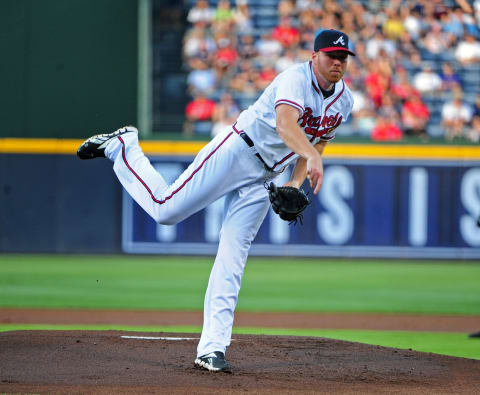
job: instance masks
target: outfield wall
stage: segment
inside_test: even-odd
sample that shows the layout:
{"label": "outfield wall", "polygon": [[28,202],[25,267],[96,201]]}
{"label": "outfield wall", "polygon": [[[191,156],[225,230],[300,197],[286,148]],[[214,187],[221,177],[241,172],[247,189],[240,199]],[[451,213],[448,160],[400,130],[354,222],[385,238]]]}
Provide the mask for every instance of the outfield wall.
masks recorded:
{"label": "outfield wall", "polygon": [[[480,211],[480,147],[373,145],[331,144],[326,151],[324,185],[305,214],[304,225],[289,226],[270,212],[252,248],[252,255],[366,257],[480,259],[480,230],[475,223]],[[80,161],[72,154],[80,142],[76,140],[28,140],[0,139],[1,204],[0,209],[0,252],[125,253],[182,254],[215,254],[222,213],[221,201],[216,203],[177,226],[156,225],[122,190],[111,169],[109,162],[102,160]],[[142,146],[158,169],[171,182],[187,166],[193,155],[205,143],[143,142]]]}
{"label": "outfield wall", "polygon": [[[413,161],[353,159],[348,160],[329,158],[325,160],[323,187],[318,196],[310,195],[312,202],[305,213],[302,225],[290,226],[271,211],[260,229],[250,255],[283,256],[366,257],[480,259],[480,229],[476,224],[476,219],[480,212],[480,167],[473,162],[417,160]],[[122,238],[122,247],[125,252],[134,253],[179,254],[215,254],[223,213],[223,201],[220,200],[176,226],[158,225],[123,191]],[[188,165],[191,158],[156,157],[151,159],[157,169],[172,183]],[[285,171],[280,177],[279,184],[288,181],[289,172]]]}

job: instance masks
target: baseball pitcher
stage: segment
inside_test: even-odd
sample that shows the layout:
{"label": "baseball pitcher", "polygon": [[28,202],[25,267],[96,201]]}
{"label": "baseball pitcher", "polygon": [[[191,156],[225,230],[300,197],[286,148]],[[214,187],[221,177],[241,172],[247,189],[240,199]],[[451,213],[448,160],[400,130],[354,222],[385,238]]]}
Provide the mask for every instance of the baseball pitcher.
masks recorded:
{"label": "baseball pitcher", "polygon": [[[235,125],[212,139],[198,154],[190,165],[173,184],[169,185],[150,163],[139,146],[137,129],[132,126],[123,127],[112,133],[96,135],[86,140],[79,148],[77,154],[80,159],[107,158],[112,161],[114,171],[123,186],[137,203],[158,223],[169,225],[178,223],[221,197],[226,197],[217,255],[210,276],[204,302],[204,322],[194,365],[200,368],[218,372],[231,372],[231,367],[224,357],[230,343],[235,309],[250,245],[272,204],[275,212],[288,221],[295,220],[309,203],[299,189],[307,177],[315,195],[319,192],[322,183],[323,169],[322,156],[326,143],[334,138],[336,129],[351,113],[354,98],[342,78],[347,68],[348,55],[355,55],[349,48],[348,35],[338,30],[324,30],[316,37],[310,61],[292,66],[277,76],[254,104],[240,114]],[[276,177],[290,164],[295,164],[291,178],[283,187],[275,185]]]}

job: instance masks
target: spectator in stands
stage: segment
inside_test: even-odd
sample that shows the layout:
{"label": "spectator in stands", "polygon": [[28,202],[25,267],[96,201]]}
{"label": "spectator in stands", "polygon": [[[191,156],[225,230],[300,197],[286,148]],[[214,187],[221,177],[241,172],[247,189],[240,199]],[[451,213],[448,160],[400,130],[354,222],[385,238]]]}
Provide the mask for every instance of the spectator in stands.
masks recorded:
{"label": "spectator in stands", "polygon": [[[341,22],[340,23],[344,32],[348,34],[350,36],[354,36],[355,38],[358,34],[357,27],[355,24],[355,19],[353,14],[349,12],[345,12],[341,14],[340,18]],[[353,46],[351,49],[355,49]]]}
{"label": "spectator in stands", "polygon": [[456,48],[455,53],[455,57],[458,62],[465,66],[480,62],[480,44],[472,34],[466,34],[463,40],[459,42]]}
{"label": "spectator in stands", "polygon": [[[344,11],[341,7],[338,1],[334,0],[324,0],[323,2],[323,6],[324,14],[334,15],[337,16],[341,15]],[[319,25],[328,28],[333,28],[333,26],[331,26]]]}
{"label": "spectator in stands", "polygon": [[426,63],[423,66],[421,71],[415,74],[413,80],[413,87],[423,95],[435,94],[442,89],[442,80],[439,75],[435,72],[430,64]]}
{"label": "spectator in stands", "polygon": [[384,74],[381,69],[377,61],[373,60],[367,66],[368,73],[365,77],[364,83],[366,91],[373,103],[376,108],[380,107],[382,103],[382,99],[389,87],[390,81],[390,76]]}
{"label": "spectator in stands", "polygon": [[187,19],[191,24],[195,24],[199,22],[204,22],[207,26],[212,22],[214,15],[214,9],[210,7],[207,0],[197,0],[195,6],[189,10],[187,15]]}
{"label": "spectator in stands", "polygon": [[480,143],[480,92],[476,97],[475,104],[473,108],[472,119],[467,129],[466,138],[470,141],[476,143]]}
{"label": "spectator in stands", "polygon": [[478,21],[477,23],[473,14],[473,10],[468,3],[464,3],[465,8],[459,7],[454,7],[454,12],[458,19],[462,21],[464,28],[464,33],[473,35],[479,39],[479,27],[480,25]]}
{"label": "spectator in stands", "polygon": [[277,59],[281,55],[282,51],[282,45],[277,40],[273,39],[270,33],[264,32],[259,40],[255,44],[257,51],[263,58],[268,59]]}
{"label": "spectator in stands", "polygon": [[461,82],[460,78],[453,68],[450,62],[443,62],[441,67],[442,67],[441,79],[442,81],[442,91],[445,93],[449,93],[461,87]]}
{"label": "spectator in stands", "polygon": [[191,69],[200,69],[205,68],[205,64],[207,65],[211,62],[213,54],[216,50],[216,46],[215,42],[208,34],[203,24],[197,23],[190,32],[190,34],[185,37],[183,47],[183,52],[186,62]]}
{"label": "spectator in stands", "polygon": [[376,123],[376,115],[373,109],[373,103],[366,93],[363,84],[363,80],[360,73],[360,67],[354,66],[355,62],[350,63],[349,75],[346,80],[347,83],[350,88],[354,100],[354,104],[352,110],[352,128],[354,131],[362,136],[371,137],[372,130]]}
{"label": "spectator in stands", "polygon": [[273,65],[273,62],[265,62],[259,73],[256,86],[258,91],[263,91],[273,80],[276,77],[277,73]]}
{"label": "spectator in stands", "polygon": [[213,93],[217,87],[216,73],[213,68],[209,68],[205,62],[197,61],[197,67],[192,70],[188,75],[187,80],[188,89],[190,94],[194,95],[200,92],[202,92],[208,95]]}
{"label": "spectator in stands", "polygon": [[285,70],[295,64],[298,60],[296,55],[296,51],[293,49],[289,49],[284,52],[284,54],[276,61],[275,66],[275,71],[279,73]]}
{"label": "spectator in stands", "polygon": [[370,108],[365,108],[359,111],[356,111],[352,118],[352,125],[356,133],[358,133],[360,136],[371,137],[374,128],[376,124],[377,116],[374,111]]}
{"label": "spectator in stands", "polygon": [[472,116],[476,117],[480,117],[480,92],[479,92],[476,97],[475,102],[473,108]]}
{"label": "spectator in stands", "polygon": [[243,59],[250,59],[252,60],[258,56],[258,52],[255,44],[255,40],[252,35],[247,33],[247,34],[239,34],[238,51],[238,56]]}
{"label": "spectator in stands", "polygon": [[354,18],[354,22],[357,27],[357,31],[360,32],[365,28],[370,21],[371,20],[371,16],[367,11],[365,7],[365,5],[360,2],[355,1],[350,3],[350,12]]}
{"label": "spectator in stands", "polygon": [[214,19],[215,23],[220,23],[225,22],[227,25],[234,22],[234,12],[232,8],[231,7],[230,0],[219,0],[217,4],[217,8],[215,10],[214,15]]}
{"label": "spectator in stands", "polygon": [[398,40],[406,30],[404,25],[401,19],[397,9],[392,5],[385,9],[386,19],[383,24],[382,29],[383,33],[387,39],[394,40]]}
{"label": "spectator in stands", "polygon": [[405,68],[398,66],[395,71],[395,73],[393,77],[393,81],[390,90],[394,98],[395,102],[400,102],[402,103],[410,97],[411,95],[416,94],[414,89],[410,81],[410,77]]}
{"label": "spectator in stands", "polygon": [[400,115],[396,108],[395,101],[392,94],[388,91],[382,96],[382,103],[381,107],[379,107],[377,111],[380,116],[387,118],[393,122],[398,125],[400,124]]}
{"label": "spectator in stands", "polygon": [[387,56],[391,57],[395,56],[396,49],[396,45],[392,40],[386,39],[380,30],[376,30],[373,37],[367,40],[366,45],[366,54],[368,58],[372,60],[378,58],[381,50],[385,52]]}
{"label": "spectator in stands", "polygon": [[285,16],[281,18],[279,25],[274,28],[272,34],[272,38],[276,40],[285,48],[291,48],[295,47],[299,44],[300,40],[300,34],[299,30],[292,25],[292,20],[290,16]]}
{"label": "spectator in stands", "polygon": [[296,3],[296,7],[299,12],[299,13],[308,12],[312,15],[312,16],[317,17],[323,12],[322,5],[321,3],[316,0],[297,0]]}
{"label": "spectator in stands", "polygon": [[[409,48],[410,52],[401,52],[401,56],[398,62],[401,66],[409,70],[409,72],[414,73],[420,71],[423,63],[420,51],[415,48]],[[403,44],[401,48],[403,50]]]}
{"label": "spectator in stands", "polygon": [[[476,22],[477,25],[480,26],[480,0],[475,0],[473,3],[473,10],[471,9],[468,11],[472,12],[475,18]],[[470,6],[467,2],[467,6],[470,7]]]}
{"label": "spectator in stands", "polygon": [[[455,41],[463,36],[464,32],[464,28],[462,20],[463,20],[462,15],[455,12],[451,9],[448,9],[446,13],[441,17],[441,22],[443,26],[443,31],[454,36]],[[457,8],[461,10],[458,6]]]}
{"label": "spectator in stands", "polygon": [[[344,80],[353,92],[353,90],[362,91],[364,94],[364,85],[363,87],[364,79],[364,70],[363,66],[360,66],[356,61],[352,60],[349,63],[349,67],[348,71],[344,74]],[[354,106],[355,108],[355,103]]]}
{"label": "spectator in stands", "polygon": [[421,100],[421,96],[418,94],[411,94],[407,100],[403,104],[401,116],[403,129],[406,135],[409,136],[419,137],[426,140],[428,137],[426,128],[430,117],[430,113],[426,104]]}
{"label": "spectator in stands", "polygon": [[418,50],[414,44],[411,36],[408,31],[404,31],[401,35],[397,40],[397,54],[400,58],[396,61],[401,62],[402,57],[410,59]]}
{"label": "spectator in stands", "polygon": [[244,59],[240,61],[239,67],[239,71],[236,72],[230,83],[230,88],[234,91],[242,94],[247,97],[254,97],[258,94],[257,85],[257,81],[259,77],[259,74],[250,60]]}
{"label": "spectator in stands", "polygon": [[212,130],[212,136],[214,136],[233,124],[240,113],[240,109],[233,99],[230,93],[227,92],[222,94],[220,101],[216,103],[212,114],[213,125]]}
{"label": "spectator in stands", "polygon": [[246,34],[251,32],[253,28],[253,23],[251,17],[251,13],[250,9],[248,5],[248,0],[236,0],[236,6],[233,13],[233,16],[236,27],[237,32],[241,33]]}
{"label": "spectator in stands", "polygon": [[426,58],[430,60],[440,60],[444,59],[450,48],[453,43],[451,37],[442,31],[442,25],[436,21],[432,23],[431,29],[420,42],[423,47],[424,53],[421,58]]}
{"label": "spectator in stands", "polygon": [[401,13],[404,26],[406,30],[409,34],[412,40],[416,40],[420,38],[423,30],[423,25],[421,17],[418,10],[414,8],[412,10],[408,7],[401,7]]}
{"label": "spectator in stands", "polygon": [[402,139],[402,132],[399,126],[395,122],[384,116],[379,116],[375,125],[372,131],[371,137],[375,141],[397,141]]}
{"label": "spectator in stands", "polygon": [[309,59],[313,50],[313,44],[315,36],[316,28],[316,21],[313,13],[308,10],[300,12],[299,18],[300,26],[299,24],[300,39],[299,46],[301,50],[305,54],[302,54],[302,59]]}
{"label": "spectator in stands", "polygon": [[297,12],[297,9],[294,1],[292,0],[280,0],[278,3],[277,8],[277,12],[280,18],[285,17],[295,17]]}
{"label": "spectator in stands", "polygon": [[442,125],[444,129],[446,139],[451,140],[458,137],[462,137],[464,134],[466,125],[470,123],[472,119],[472,114],[471,109],[467,104],[463,102],[463,93],[459,90],[453,93],[453,100],[445,103],[442,108]]}
{"label": "spectator in stands", "polygon": [[186,107],[185,112],[186,120],[184,124],[184,133],[187,135],[192,135],[194,132],[196,123],[199,122],[211,121],[215,105],[215,102],[207,98],[203,93],[199,92],[194,96],[193,100],[188,103]]}
{"label": "spectator in stands", "polygon": [[213,57],[213,61],[222,68],[226,69],[231,68],[236,65],[238,58],[238,54],[234,45],[230,37],[226,35],[224,37],[223,35],[218,37],[216,44],[217,44],[217,50]]}

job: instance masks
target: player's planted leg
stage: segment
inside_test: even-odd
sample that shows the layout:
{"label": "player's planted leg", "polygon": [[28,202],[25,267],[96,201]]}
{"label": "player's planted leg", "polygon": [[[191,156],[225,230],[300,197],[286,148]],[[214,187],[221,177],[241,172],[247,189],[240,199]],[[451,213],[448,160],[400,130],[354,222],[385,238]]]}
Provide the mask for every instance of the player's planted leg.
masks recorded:
{"label": "player's planted leg", "polygon": [[194,364],[196,367],[205,369],[214,372],[220,372],[231,373],[232,371],[230,364],[225,360],[224,353],[220,352],[213,352],[206,355],[197,358]]}
{"label": "player's planted leg", "polygon": [[218,252],[211,272],[205,297],[203,326],[201,338],[197,348],[197,359],[214,352],[226,353],[226,347],[230,345],[234,315],[242,280],[243,273],[251,243],[256,235],[268,211],[269,205],[268,196],[262,182],[258,182],[231,192],[226,196],[225,207],[225,216],[221,231]]}

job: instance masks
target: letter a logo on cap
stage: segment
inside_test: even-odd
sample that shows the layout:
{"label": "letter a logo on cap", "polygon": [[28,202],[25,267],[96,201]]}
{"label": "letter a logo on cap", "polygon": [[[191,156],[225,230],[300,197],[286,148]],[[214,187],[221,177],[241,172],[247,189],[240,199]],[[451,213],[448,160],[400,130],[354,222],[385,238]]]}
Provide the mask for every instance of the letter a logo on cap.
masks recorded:
{"label": "letter a logo on cap", "polygon": [[335,44],[341,43],[341,45],[345,46],[345,44],[343,36],[340,36],[337,40],[332,43]]}

